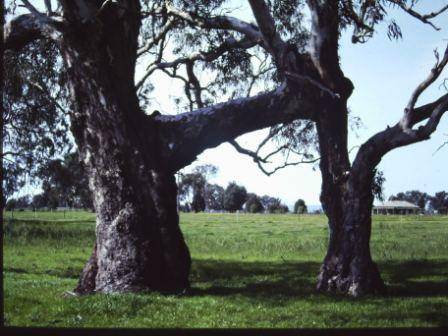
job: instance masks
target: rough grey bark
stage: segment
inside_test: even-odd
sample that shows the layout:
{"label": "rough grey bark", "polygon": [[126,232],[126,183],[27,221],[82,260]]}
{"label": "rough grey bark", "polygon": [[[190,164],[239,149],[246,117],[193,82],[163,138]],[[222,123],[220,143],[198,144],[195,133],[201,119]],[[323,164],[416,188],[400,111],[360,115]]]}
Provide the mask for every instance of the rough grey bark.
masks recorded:
{"label": "rough grey bark", "polygon": [[[325,206],[325,211],[329,219],[330,232],[328,249],[319,273],[317,289],[323,291],[346,293],[355,297],[384,291],[385,287],[380,275],[377,265],[373,262],[370,252],[371,216],[373,201],[372,186],[374,174],[370,167],[365,166],[364,171],[358,176],[354,174],[346,177],[345,181],[341,181],[341,185],[329,189],[336,195],[327,194],[326,201],[332,203],[332,206]],[[323,189],[323,194],[328,192]]]}
{"label": "rough grey bark", "polygon": [[190,256],[179,227],[176,205],[177,188],[173,172],[166,168],[159,152],[155,126],[139,108],[134,86],[134,71],[139,21],[134,18],[124,18],[118,12],[107,15],[109,22],[87,25],[75,34],[65,33],[62,46],[64,60],[68,68],[70,89],[75,105],[71,120],[72,130],[81,154],[89,171],[90,187],[94,195],[94,202],[97,215],[95,249],[84,270],[76,289],[77,293],[138,291],[145,290],[180,291],[189,287],[188,277],[190,264]]}
{"label": "rough grey bark", "polygon": [[370,253],[371,211],[373,202],[372,185],[375,165],[367,165],[358,171],[353,170],[349,161],[347,147],[347,100],[341,99],[339,103],[331,105],[327,104],[328,108],[323,107],[322,112],[317,122],[317,127],[321,157],[320,166],[322,181],[321,201],[324,211],[328,218],[329,234],[328,249],[319,273],[317,289],[322,291],[346,293],[352,296],[357,296],[377,292],[384,288],[378,269],[372,260]]}

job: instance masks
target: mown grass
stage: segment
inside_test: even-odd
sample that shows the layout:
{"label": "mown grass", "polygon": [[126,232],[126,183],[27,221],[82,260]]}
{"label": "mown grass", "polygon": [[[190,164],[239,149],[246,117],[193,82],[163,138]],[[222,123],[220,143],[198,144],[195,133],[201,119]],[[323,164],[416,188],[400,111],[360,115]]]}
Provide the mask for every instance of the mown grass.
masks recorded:
{"label": "mown grass", "polygon": [[10,213],[5,213],[4,270],[5,325],[12,326],[82,327],[252,327],[271,328],[298,327],[302,328],[377,327],[411,327],[448,326],[448,217],[422,217],[378,216],[373,219],[372,251],[389,289],[386,295],[354,299],[315,293],[317,273],[326,249],[328,230],[324,216],[224,214],[181,214],[181,225],[193,258],[191,275],[192,289],[188,295],[176,297],[152,293],[117,295],[96,295],[81,297],[65,297],[63,293],[74,288],[81,270],[90,254],[94,239],[95,214],[84,212],[51,213],[15,212],[13,221],[9,221]]}

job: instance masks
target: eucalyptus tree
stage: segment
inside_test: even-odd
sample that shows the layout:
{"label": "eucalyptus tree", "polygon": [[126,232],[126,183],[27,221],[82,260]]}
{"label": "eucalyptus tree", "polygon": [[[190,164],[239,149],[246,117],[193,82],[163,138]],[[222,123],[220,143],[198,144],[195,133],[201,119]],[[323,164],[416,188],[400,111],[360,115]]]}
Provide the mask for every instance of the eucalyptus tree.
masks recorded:
{"label": "eucalyptus tree", "polygon": [[[319,274],[318,289],[358,295],[382,290],[383,283],[369,250],[375,169],[383,156],[392,149],[428,139],[435,130],[448,106],[448,96],[444,95],[431,103],[417,107],[418,98],[440,75],[448,60],[448,52],[441,54],[427,79],[417,87],[397,124],[376,134],[360,147],[354,160],[350,163],[347,139],[349,114],[347,102],[354,88],[352,83],[344,74],[339,63],[339,40],[342,29],[353,29],[353,43],[366,42],[373,34],[377,25],[387,18],[388,6],[396,6],[424,23],[434,26],[432,19],[446,11],[448,6],[427,14],[420,13],[415,1],[398,0],[356,1],[332,0],[249,0],[252,18],[248,21],[232,15],[232,7],[239,7],[235,1],[213,0],[188,1],[180,0],[66,0],[41,2],[20,0],[27,13],[13,16],[5,25],[5,49],[19,54],[37,40],[50,41],[58,51],[68,90],[71,129],[81,156],[86,166],[97,212],[96,244],[76,289],[77,293],[153,290],[179,291],[189,287],[190,256],[178,225],[175,172],[189,164],[204,150],[228,141],[239,151],[252,157],[266,173],[271,174],[263,166],[276,153],[296,153],[302,159],[285,165],[319,161],[322,178],[321,202],[329,220],[330,234],[328,251]],[[151,90],[159,84],[153,76],[157,71],[183,82],[188,111],[175,115],[157,112],[147,115],[142,109],[151,106]],[[242,134],[271,126],[269,135],[254,152],[243,148],[234,139]],[[279,140],[279,148],[267,155],[260,155],[261,149],[271,138]],[[401,31],[393,20],[389,27],[389,37],[400,37]],[[137,63],[147,69],[136,79],[135,72]],[[319,158],[311,157],[312,146],[319,148]],[[306,26],[305,12],[311,13],[311,24]],[[253,95],[262,85],[266,83],[266,91]]]}
{"label": "eucalyptus tree", "polygon": [[192,172],[183,174],[179,172],[180,178],[178,184],[178,188],[179,200],[186,200],[192,195],[191,209],[195,212],[205,211],[206,206],[206,189],[208,184],[207,179],[217,174],[218,169],[217,167],[209,164],[204,165],[196,166]]}

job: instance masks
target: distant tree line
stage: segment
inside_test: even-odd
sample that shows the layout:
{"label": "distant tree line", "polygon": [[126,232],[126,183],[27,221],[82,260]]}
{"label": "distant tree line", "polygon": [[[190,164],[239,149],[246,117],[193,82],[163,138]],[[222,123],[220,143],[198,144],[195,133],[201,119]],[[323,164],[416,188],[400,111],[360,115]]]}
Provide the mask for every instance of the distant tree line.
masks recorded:
{"label": "distant tree line", "polygon": [[424,192],[416,190],[410,190],[412,191],[401,192],[395,195],[390,196],[389,199],[391,201],[397,200],[410,202],[420,207],[421,211],[429,210],[427,211],[431,212],[435,211],[440,214],[448,214],[448,192],[444,191],[437,192],[432,196]]}
{"label": "distant tree line", "polygon": [[[208,180],[217,173],[217,167],[212,165],[202,165],[196,167],[191,173],[181,174],[178,182],[179,196],[179,206],[180,210],[185,212],[218,211],[224,211],[233,212],[243,210],[250,213],[261,213],[265,212],[272,213],[285,213],[289,212],[288,206],[282,203],[280,199],[267,195],[260,196],[253,193],[248,193],[245,187],[239,185],[235,182],[230,182],[226,188],[216,184],[209,183]],[[295,203],[294,210],[295,213],[307,213],[307,207],[304,201],[300,199]]]}
{"label": "distant tree line", "polygon": [[40,168],[36,175],[42,181],[42,192],[33,196],[27,195],[16,198],[11,198],[6,202],[5,209],[9,210],[30,208],[37,209],[45,208],[54,209],[58,207],[81,208],[93,210],[93,204],[88,185],[87,175],[81,161],[79,160],[77,152],[67,154],[63,159],[51,160]]}
{"label": "distant tree line", "polygon": [[[192,172],[180,175],[178,183],[179,209],[184,212],[221,211],[233,212],[243,210],[250,213],[285,213],[289,212],[288,206],[282,203],[280,199],[267,195],[260,196],[253,193],[248,193],[245,187],[239,185],[235,182],[230,182],[226,188],[216,184],[209,183],[208,180],[217,173],[218,168],[214,165],[206,164],[194,168]],[[50,161],[40,169],[37,175],[42,182],[42,192],[33,196],[27,195],[16,198],[12,198],[7,201],[5,209],[9,210],[30,208],[37,209],[45,208],[54,209],[61,207],[93,209],[93,202],[88,187],[88,180],[82,163],[79,159],[77,152],[66,154],[65,158]],[[302,214],[307,212],[307,207],[304,200],[300,199],[294,205],[294,213]]]}

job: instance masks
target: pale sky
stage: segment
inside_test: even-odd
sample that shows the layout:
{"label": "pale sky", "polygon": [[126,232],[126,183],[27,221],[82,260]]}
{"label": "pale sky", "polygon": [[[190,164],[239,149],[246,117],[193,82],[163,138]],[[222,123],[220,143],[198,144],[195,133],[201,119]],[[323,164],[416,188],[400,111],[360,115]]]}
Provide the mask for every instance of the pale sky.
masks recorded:
{"label": "pale sky", "polygon": [[[355,85],[355,90],[349,101],[353,115],[361,117],[364,127],[356,131],[359,137],[352,132],[349,138],[349,148],[359,145],[375,133],[398,121],[413,90],[428,74],[434,63],[433,49],[438,48],[441,53],[448,42],[448,13],[434,21],[442,30],[438,31],[397,10],[389,11],[403,30],[403,39],[391,41],[386,37],[386,24],[379,25],[376,35],[366,44],[351,45],[349,31],[343,34],[340,51],[342,68]],[[231,181],[244,185],[248,191],[261,195],[266,194],[280,198],[290,207],[298,198],[302,198],[310,205],[320,204],[319,199],[321,179],[319,170],[305,164],[286,168],[268,177],[261,172],[251,158],[238,153],[230,144],[223,144],[201,154],[188,170],[197,165],[207,163],[217,165],[220,173],[210,181],[225,186]],[[386,197],[401,191],[416,189],[432,194],[441,190],[448,190],[448,145],[435,154],[436,149],[448,139],[448,117],[445,115],[431,140],[397,149],[386,155],[379,166],[386,176],[385,189]],[[153,94],[162,113],[176,113],[175,108],[169,97],[178,95],[182,88],[172,80],[161,74],[156,74],[156,88]],[[236,140],[242,145],[254,149],[267,130],[243,135]],[[439,87],[442,81],[438,80],[422,97],[416,106],[433,100],[443,94],[444,89]],[[254,21],[245,1],[234,0],[240,10],[231,14],[245,20]],[[448,2],[444,0],[421,0],[420,5],[427,12],[438,9]],[[19,194],[37,191],[33,188],[27,188]],[[138,68],[136,78],[140,78],[142,68]],[[448,77],[448,69],[441,77]],[[352,158],[356,153],[356,149],[351,152]]]}
{"label": "pale sky", "polygon": [[[428,74],[435,61],[433,50],[437,47],[442,54],[448,39],[447,13],[434,22],[443,29],[438,31],[397,10],[392,10],[392,16],[402,28],[403,39],[390,41],[387,37],[385,24],[381,25],[374,37],[367,44],[353,45],[350,41],[350,32],[346,32],[341,39],[341,63],[346,76],[352,80],[356,88],[348,103],[354,115],[361,117],[364,126],[356,131],[359,137],[352,132],[349,138],[349,148],[361,144],[372,135],[399,120],[413,90]],[[307,204],[320,204],[319,199],[321,179],[319,170],[305,164],[286,168],[268,177],[261,172],[251,158],[240,154],[229,144],[223,144],[213,149],[206,150],[187,170],[196,165],[208,163],[218,166],[219,172],[212,182],[225,186],[231,181],[244,185],[248,191],[261,195],[266,194],[281,198],[289,207],[299,198],[303,198]],[[431,140],[395,150],[385,156],[379,166],[386,176],[385,189],[386,198],[401,191],[416,189],[432,194],[441,190],[448,190],[448,145],[435,154],[437,148],[448,139],[448,117],[445,116]],[[167,92],[178,92],[175,83],[163,76],[157,78],[157,85],[154,95],[159,102],[161,111],[165,113],[174,108],[166,100]],[[242,145],[254,149],[267,130],[243,135],[236,140]],[[443,94],[443,88],[439,88],[441,79],[420,98],[417,106],[433,100]],[[427,1],[420,2],[428,12],[440,8],[446,1]],[[232,15],[248,20],[253,20],[250,16],[250,12],[242,6],[239,12]],[[448,69],[441,77],[448,77]],[[352,159],[356,152],[355,148],[351,154]]]}

